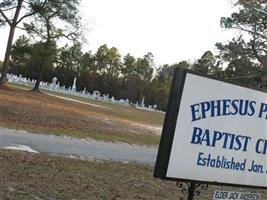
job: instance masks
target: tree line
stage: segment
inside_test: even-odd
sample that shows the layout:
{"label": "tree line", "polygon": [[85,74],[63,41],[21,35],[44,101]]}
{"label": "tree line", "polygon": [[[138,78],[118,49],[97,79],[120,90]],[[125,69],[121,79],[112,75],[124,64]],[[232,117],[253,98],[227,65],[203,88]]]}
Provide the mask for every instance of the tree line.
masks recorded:
{"label": "tree line", "polygon": [[[222,27],[226,29],[235,29],[239,30],[239,36],[234,38],[228,42],[215,44],[218,51],[216,55],[210,51],[206,51],[199,59],[193,62],[183,61],[172,64],[167,64],[160,66],[155,66],[153,54],[149,52],[141,57],[137,58],[130,54],[125,55],[121,55],[116,47],[109,47],[105,44],[100,46],[95,53],[82,51],[82,43],[78,40],[83,38],[80,29],[80,18],[78,14],[79,0],[47,0],[43,1],[37,0],[33,0],[34,3],[28,11],[24,11],[25,17],[29,19],[22,25],[28,36],[22,36],[11,46],[10,53],[11,59],[3,62],[2,72],[5,76],[6,67],[7,65],[10,73],[19,74],[37,80],[34,90],[38,90],[40,81],[46,81],[51,82],[52,77],[57,76],[61,86],[71,87],[74,77],[77,77],[77,89],[82,91],[85,87],[90,92],[97,90],[118,98],[128,98],[132,103],[139,102],[145,97],[145,105],[152,105],[157,104],[159,109],[165,110],[167,103],[169,90],[173,71],[176,67],[194,70],[200,73],[240,82],[262,88],[266,86],[267,60],[267,1],[263,0],[238,0],[235,5],[239,9],[228,17],[222,17],[220,22]],[[13,1],[9,0],[4,0],[0,5],[0,13],[7,12],[13,8],[15,3],[19,4],[22,0]],[[69,39],[72,43],[60,48],[57,45],[58,39],[63,37]],[[70,28],[58,27],[54,24],[61,21]],[[10,24],[5,21],[5,16],[0,19],[0,24]],[[4,83],[2,75],[0,83]]]}

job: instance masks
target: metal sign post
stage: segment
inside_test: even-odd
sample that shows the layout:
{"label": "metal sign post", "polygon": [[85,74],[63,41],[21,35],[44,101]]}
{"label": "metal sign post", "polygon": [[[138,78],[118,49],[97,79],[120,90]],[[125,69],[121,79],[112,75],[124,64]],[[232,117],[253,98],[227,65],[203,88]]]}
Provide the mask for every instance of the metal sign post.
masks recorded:
{"label": "metal sign post", "polygon": [[187,194],[188,194],[188,196],[187,200],[193,200],[194,198],[194,196],[199,196],[201,192],[201,190],[206,191],[208,188],[208,184],[200,184],[196,182],[193,182],[195,181],[189,183],[178,181],[176,182],[176,186],[180,189],[182,193]]}
{"label": "metal sign post", "polygon": [[195,182],[191,182],[190,185],[189,189],[188,200],[193,200],[194,198],[195,188],[196,190],[195,186],[196,188],[196,183]]}

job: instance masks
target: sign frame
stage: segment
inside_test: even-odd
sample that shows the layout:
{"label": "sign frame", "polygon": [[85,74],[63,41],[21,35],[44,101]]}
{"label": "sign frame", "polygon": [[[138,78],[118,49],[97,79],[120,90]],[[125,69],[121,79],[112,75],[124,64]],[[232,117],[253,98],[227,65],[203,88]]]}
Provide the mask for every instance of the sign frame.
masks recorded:
{"label": "sign frame", "polygon": [[181,101],[183,93],[186,76],[187,74],[191,74],[221,82],[230,84],[245,88],[250,89],[261,92],[266,93],[262,90],[258,88],[250,87],[240,83],[236,83],[207,75],[205,75],[185,69],[176,68],[173,75],[171,87],[169,94],[168,104],[163,126],[160,142],[153,176],[162,180],[176,181],[187,182],[196,182],[200,184],[219,185],[224,186],[239,187],[248,188],[263,189],[267,189],[267,186],[265,187],[249,185],[236,184],[217,182],[202,181],[190,179],[176,178],[166,177],[167,173],[172,146],[176,127],[176,124],[180,108]]}

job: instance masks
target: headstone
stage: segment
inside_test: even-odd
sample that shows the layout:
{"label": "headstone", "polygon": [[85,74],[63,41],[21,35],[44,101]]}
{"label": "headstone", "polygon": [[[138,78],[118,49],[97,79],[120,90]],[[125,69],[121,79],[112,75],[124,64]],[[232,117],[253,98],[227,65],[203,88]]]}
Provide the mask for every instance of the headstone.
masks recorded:
{"label": "headstone", "polygon": [[51,91],[52,90],[55,89],[57,82],[57,77],[53,77],[52,82],[50,86]]}
{"label": "headstone", "polygon": [[145,100],[144,96],[142,99],[141,106],[142,107],[144,108],[145,106],[144,102]]}
{"label": "headstone", "polygon": [[82,93],[84,96],[86,93],[86,87],[85,87]]}
{"label": "headstone", "polygon": [[68,88],[68,93],[71,93],[71,87]]}
{"label": "headstone", "polygon": [[94,90],[92,96],[91,94],[92,99],[96,99],[96,95]]}
{"label": "headstone", "polygon": [[75,77],[73,81],[73,86],[72,84],[71,92],[76,92],[76,85],[77,77]]}
{"label": "headstone", "polygon": [[101,99],[100,96],[101,98],[101,93],[98,91],[94,91],[95,100],[96,99]]}
{"label": "headstone", "polygon": [[19,82],[22,82],[23,81],[22,76],[22,74],[20,74],[19,77]]}
{"label": "headstone", "polygon": [[60,89],[60,85],[58,81],[54,89],[56,90]]}

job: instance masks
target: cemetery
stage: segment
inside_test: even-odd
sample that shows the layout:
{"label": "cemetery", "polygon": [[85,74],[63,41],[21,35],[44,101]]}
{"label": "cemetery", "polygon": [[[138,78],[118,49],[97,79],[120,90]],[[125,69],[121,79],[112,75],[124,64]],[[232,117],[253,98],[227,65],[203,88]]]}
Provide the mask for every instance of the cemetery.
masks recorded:
{"label": "cemetery", "polygon": [[[131,103],[130,103],[128,99],[116,99],[113,95],[111,98],[109,94],[102,94],[98,91],[94,91],[91,93],[86,90],[86,88],[85,87],[83,91],[77,91],[76,88],[76,83],[77,79],[76,77],[74,78],[72,87],[67,88],[64,86],[60,86],[60,84],[58,80],[57,82],[57,77],[54,77],[51,82],[52,83],[45,82],[41,82],[40,84],[40,88],[44,90],[52,91],[58,93],[71,95],[90,99],[95,100],[99,100],[112,103],[126,106],[130,106],[131,105],[138,109],[140,109],[148,111],[160,112],[164,113],[161,111],[157,110],[157,105],[149,105],[146,107],[144,103],[144,97],[141,102],[141,103],[136,102],[135,104]],[[8,82],[33,87],[37,81],[32,79],[32,80],[28,78],[22,77],[22,75],[17,76],[13,74],[8,74],[7,77]],[[1,78],[1,73],[0,76]]]}
{"label": "cemetery", "polygon": [[5,45],[0,47],[0,200],[32,199],[36,200],[75,199],[88,200],[263,200],[267,200],[267,49],[267,0],[199,1],[185,1],[141,0],[131,1],[119,0],[113,1],[89,0],[0,0],[0,42]]}

